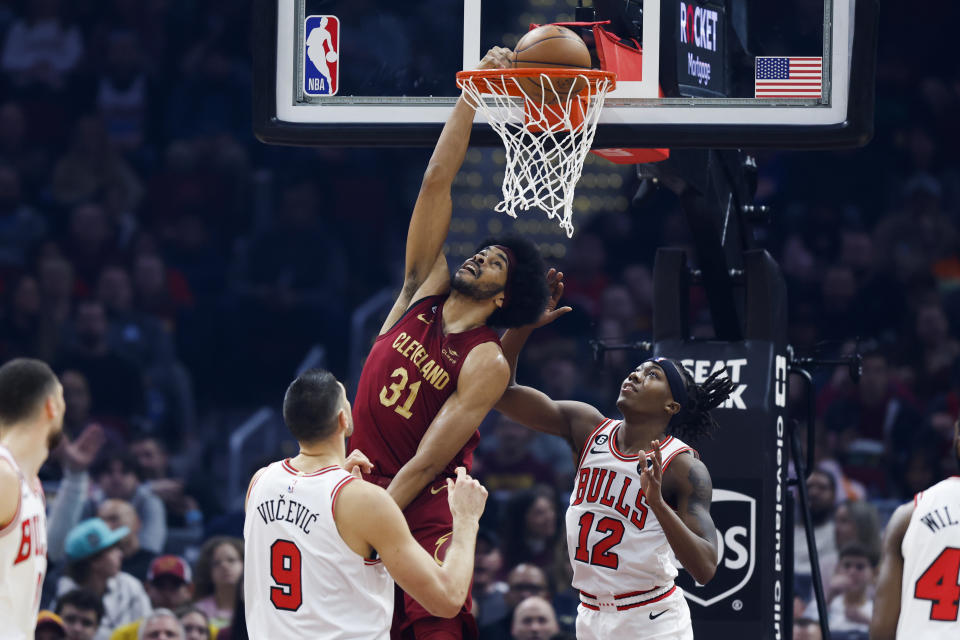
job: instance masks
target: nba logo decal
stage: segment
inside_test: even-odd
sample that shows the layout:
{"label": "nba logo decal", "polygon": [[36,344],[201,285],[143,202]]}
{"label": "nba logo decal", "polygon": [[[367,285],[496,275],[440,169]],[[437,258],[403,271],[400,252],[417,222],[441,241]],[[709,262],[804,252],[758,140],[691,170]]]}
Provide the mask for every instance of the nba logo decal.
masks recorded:
{"label": "nba logo decal", "polygon": [[332,96],[338,91],[339,45],[339,19],[331,15],[312,15],[305,19],[304,38],[304,57],[303,62],[304,74],[303,89],[305,94],[311,96]]}

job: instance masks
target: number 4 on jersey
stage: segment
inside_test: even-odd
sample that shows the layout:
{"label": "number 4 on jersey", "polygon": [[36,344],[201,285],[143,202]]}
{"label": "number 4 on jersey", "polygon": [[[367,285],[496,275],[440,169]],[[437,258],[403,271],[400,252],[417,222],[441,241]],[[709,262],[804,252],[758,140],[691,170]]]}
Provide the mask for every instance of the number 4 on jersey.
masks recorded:
{"label": "number 4 on jersey", "polygon": [[934,601],[931,606],[930,619],[938,621],[957,621],[960,610],[960,548],[947,547],[943,550],[917,581],[915,587],[915,598]]}

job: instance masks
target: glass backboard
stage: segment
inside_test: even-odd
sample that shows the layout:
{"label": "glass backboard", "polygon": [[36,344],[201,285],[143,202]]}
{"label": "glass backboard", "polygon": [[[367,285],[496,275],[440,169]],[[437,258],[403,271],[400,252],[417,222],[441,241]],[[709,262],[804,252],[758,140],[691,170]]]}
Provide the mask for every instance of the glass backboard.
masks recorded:
{"label": "glass backboard", "polygon": [[[512,46],[534,24],[583,20],[611,21],[602,27],[629,49],[643,48],[635,72],[621,75],[603,110],[593,148],[630,146],[823,148],[864,145],[872,133],[877,0],[593,0],[420,0],[406,4],[381,0],[255,0],[255,130],[261,141],[284,144],[416,146],[433,144],[459,92],[455,84],[456,71],[475,68],[484,52],[493,45]],[[500,142],[478,114],[473,143],[494,145]],[[577,28],[595,50],[590,27]]]}

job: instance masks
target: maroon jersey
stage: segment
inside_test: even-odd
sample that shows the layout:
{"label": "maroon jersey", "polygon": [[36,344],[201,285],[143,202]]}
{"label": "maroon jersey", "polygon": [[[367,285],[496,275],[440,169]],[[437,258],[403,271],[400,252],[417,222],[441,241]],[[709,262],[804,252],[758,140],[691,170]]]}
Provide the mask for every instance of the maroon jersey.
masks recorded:
{"label": "maroon jersey", "polygon": [[[414,303],[390,330],[377,338],[362,370],[353,407],[354,432],[350,441],[350,449],[360,449],[374,463],[374,475],[391,478],[413,457],[425,432],[445,401],[456,389],[461,367],[468,354],[475,346],[487,342],[499,342],[498,334],[485,325],[462,333],[444,334],[442,326],[442,309],[447,295],[428,297]],[[480,439],[476,431],[444,470],[443,475],[455,476],[455,467],[462,466],[471,469],[473,453]]]}

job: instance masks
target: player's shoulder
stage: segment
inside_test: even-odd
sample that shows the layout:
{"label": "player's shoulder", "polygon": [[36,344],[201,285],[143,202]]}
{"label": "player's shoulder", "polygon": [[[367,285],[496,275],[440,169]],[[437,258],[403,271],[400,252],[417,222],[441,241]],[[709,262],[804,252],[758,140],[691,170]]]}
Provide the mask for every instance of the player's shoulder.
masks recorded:
{"label": "player's shoulder", "polygon": [[505,371],[509,374],[509,364],[499,343],[491,340],[479,343],[471,349],[464,361],[463,369],[491,368],[494,373],[501,373]]}
{"label": "player's shoulder", "polygon": [[19,485],[21,481],[21,476],[18,470],[11,461],[6,458],[7,457],[0,456],[0,485],[6,487],[10,487],[14,485]]}
{"label": "player's shoulder", "polygon": [[333,509],[335,518],[339,525],[343,519],[350,520],[356,518],[367,522],[371,513],[383,513],[384,509],[397,506],[385,489],[377,485],[352,476],[349,477],[337,490]]}

